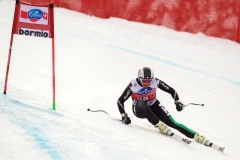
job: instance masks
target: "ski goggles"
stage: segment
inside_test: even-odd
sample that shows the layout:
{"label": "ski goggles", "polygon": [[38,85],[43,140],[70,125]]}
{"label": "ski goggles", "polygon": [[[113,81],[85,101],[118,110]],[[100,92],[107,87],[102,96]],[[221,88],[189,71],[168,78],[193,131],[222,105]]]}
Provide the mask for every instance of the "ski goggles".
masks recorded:
{"label": "ski goggles", "polygon": [[141,78],[141,80],[140,78],[141,82],[146,83],[151,83],[152,82],[152,78],[148,79],[146,78]]}
{"label": "ski goggles", "polygon": [[147,79],[149,78],[140,78],[140,81],[143,83],[151,83],[152,82],[152,78]]}

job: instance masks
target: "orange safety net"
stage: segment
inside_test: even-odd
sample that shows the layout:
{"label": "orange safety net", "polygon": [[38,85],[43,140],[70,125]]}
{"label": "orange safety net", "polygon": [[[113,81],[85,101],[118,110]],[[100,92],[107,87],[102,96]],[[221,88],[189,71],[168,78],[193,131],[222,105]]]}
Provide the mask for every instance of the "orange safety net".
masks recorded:
{"label": "orange safety net", "polygon": [[[133,21],[164,26],[173,29],[177,31],[183,31],[193,33],[197,33],[201,32],[208,36],[224,38],[239,42],[240,42],[240,0],[167,0],[115,0],[55,0],[54,2],[56,7],[62,7],[87,14],[88,15],[94,16],[102,18],[106,18],[115,17]],[[40,3],[50,3],[51,0],[23,0],[33,4]]]}

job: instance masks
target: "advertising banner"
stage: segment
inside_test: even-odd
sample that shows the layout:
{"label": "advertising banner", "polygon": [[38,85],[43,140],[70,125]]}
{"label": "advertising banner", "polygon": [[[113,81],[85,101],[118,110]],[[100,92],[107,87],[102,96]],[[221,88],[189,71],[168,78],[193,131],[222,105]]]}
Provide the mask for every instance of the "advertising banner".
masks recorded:
{"label": "advertising banner", "polygon": [[15,9],[15,14],[14,18],[12,34],[16,34],[28,36],[42,37],[45,38],[52,38],[54,37],[53,28],[54,24],[53,19],[53,4],[44,5],[40,5],[40,6],[28,4],[20,1],[19,0],[16,4]]}

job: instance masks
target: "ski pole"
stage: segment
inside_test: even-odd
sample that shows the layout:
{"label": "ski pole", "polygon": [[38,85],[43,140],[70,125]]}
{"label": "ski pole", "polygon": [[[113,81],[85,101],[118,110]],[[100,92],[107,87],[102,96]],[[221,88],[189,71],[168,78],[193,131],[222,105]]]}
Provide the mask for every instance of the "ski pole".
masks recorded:
{"label": "ski pole", "polygon": [[182,108],[183,109],[187,106],[191,105],[195,105],[204,106],[204,104],[198,104],[194,103],[190,103],[186,105],[183,105]]}
{"label": "ski pole", "polygon": [[112,116],[105,111],[103,110],[92,110],[88,108],[87,111],[96,112],[103,112],[113,119],[118,121],[122,121],[121,120]]}
{"label": "ski pole", "polygon": [[103,112],[107,114],[108,115],[109,115],[106,111],[102,110],[92,110],[88,108],[87,111],[96,112]]}
{"label": "ski pole", "polygon": [[194,105],[204,106],[204,104],[198,104],[194,103],[190,103],[186,105],[183,106]]}

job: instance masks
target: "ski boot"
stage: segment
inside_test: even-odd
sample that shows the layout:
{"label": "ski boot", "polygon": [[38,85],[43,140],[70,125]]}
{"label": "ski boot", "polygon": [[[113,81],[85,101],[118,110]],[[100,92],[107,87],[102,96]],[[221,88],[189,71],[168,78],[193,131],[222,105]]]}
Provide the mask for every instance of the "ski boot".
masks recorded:
{"label": "ski boot", "polygon": [[168,126],[163,123],[163,122],[160,121],[154,126],[159,129],[161,133],[171,136],[173,135],[173,133],[169,128]]}
{"label": "ski boot", "polygon": [[196,132],[193,139],[197,142],[202,144],[206,146],[211,146],[212,143],[203,136],[201,136],[197,133]]}

